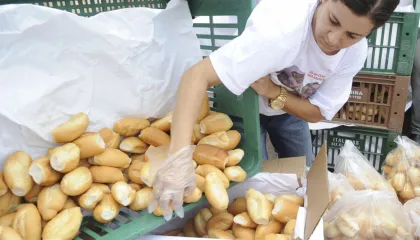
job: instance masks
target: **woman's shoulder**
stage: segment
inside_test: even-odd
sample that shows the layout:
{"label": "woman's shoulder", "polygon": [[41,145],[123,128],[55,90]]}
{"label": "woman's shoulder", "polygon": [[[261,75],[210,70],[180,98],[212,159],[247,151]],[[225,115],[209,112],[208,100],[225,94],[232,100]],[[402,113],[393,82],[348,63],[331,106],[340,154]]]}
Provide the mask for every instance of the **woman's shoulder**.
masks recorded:
{"label": "woman's shoulder", "polygon": [[341,69],[357,68],[362,68],[366,60],[368,53],[368,42],[366,38],[364,38],[358,42],[350,47],[346,49],[346,51],[343,57],[343,59],[340,65],[341,65]]}

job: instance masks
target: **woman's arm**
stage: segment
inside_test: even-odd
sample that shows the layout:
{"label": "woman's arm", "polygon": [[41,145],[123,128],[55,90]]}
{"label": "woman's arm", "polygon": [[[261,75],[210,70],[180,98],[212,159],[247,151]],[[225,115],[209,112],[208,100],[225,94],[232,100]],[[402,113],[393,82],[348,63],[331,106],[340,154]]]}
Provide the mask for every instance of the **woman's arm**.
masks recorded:
{"label": "woman's arm", "polygon": [[[284,107],[282,110],[288,113],[304,120],[308,122],[315,123],[325,119],[322,115],[320,109],[316,106],[310,103],[309,99],[303,99],[300,97],[293,94],[288,94]],[[280,87],[272,82],[269,76],[267,76],[262,78],[253,84],[252,85],[253,89],[260,95],[269,98],[267,99],[275,100],[280,94]]]}
{"label": "woman's arm", "polygon": [[198,115],[207,90],[208,88],[221,83],[209,59],[210,58],[205,58],[186,71],[183,76],[177,93],[175,108],[173,113],[171,129],[171,142],[169,152],[174,153],[186,146],[190,145],[193,132],[193,127],[197,120]]}

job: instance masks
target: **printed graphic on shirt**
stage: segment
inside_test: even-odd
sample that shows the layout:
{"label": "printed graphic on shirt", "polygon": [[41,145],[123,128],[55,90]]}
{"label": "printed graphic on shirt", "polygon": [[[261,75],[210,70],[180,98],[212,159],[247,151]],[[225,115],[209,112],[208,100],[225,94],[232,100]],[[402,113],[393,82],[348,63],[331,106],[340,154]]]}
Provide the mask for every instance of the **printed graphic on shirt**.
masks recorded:
{"label": "printed graphic on shirt", "polygon": [[304,98],[308,98],[316,93],[317,89],[321,86],[319,82],[324,80],[326,77],[321,74],[317,74],[311,71],[307,76],[307,80],[305,83],[305,75],[307,75],[296,66],[292,66],[276,73],[278,79],[280,83],[286,87],[290,91]]}

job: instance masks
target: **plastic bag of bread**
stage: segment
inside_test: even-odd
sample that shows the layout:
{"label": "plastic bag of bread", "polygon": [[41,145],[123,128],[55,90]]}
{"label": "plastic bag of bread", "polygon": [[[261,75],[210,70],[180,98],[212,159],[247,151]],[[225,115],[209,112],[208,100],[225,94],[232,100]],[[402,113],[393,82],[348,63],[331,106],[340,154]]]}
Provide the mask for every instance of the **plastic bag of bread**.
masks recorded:
{"label": "plastic bag of bread", "polygon": [[356,191],[346,194],[335,203],[324,218],[324,234],[326,239],[334,240],[335,239],[352,239],[356,240],[373,239],[371,240],[388,239],[399,240],[412,239],[411,234],[411,224],[408,215],[404,210],[402,205],[395,196],[395,194],[388,191],[380,191],[364,190],[362,191]]}
{"label": "plastic bag of bread", "polygon": [[353,187],[344,175],[340,173],[337,174],[329,172],[328,173],[329,188],[330,196],[330,202],[328,206],[329,210],[335,203],[337,201],[344,195],[355,191]]}
{"label": "plastic bag of bread", "polygon": [[375,169],[354,145],[351,141],[347,140],[340,153],[337,157],[338,158],[336,163],[335,172],[336,174],[340,173],[344,175],[348,180],[355,190],[364,190],[368,189],[377,190],[384,190],[394,192],[392,186],[385,180],[383,176],[378,173]]}
{"label": "plastic bag of bread", "polygon": [[399,198],[403,203],[416,197],[420,197],[420,145],[406,137],[402,137],[398,136],[395,140],[398,146],[396,149],[389,153],[382,168],[383,174],[398,194]]}
{"label": "plastic bag of bread", "polygon": [[420,238],[420,198],[415,198],[413,199],[408,201],[404,204],[404,208],[407,213],[408,213],[410,220],[412,224],[412,233],[414,237]]}

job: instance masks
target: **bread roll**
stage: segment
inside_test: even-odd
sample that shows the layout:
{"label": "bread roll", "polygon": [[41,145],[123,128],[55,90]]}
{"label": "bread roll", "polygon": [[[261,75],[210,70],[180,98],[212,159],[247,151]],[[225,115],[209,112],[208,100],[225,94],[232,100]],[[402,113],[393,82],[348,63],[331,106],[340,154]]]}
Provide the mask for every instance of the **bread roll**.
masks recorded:
{"label": "bread roll", "polygon": [[[154,215],[160,217],[164,215],[163,209],[158,205],[154,211],[153,212]],[[171,210],[173,210],[172,200],[169,204],[170,211]]]}
{"label": "bread roll", "polygon": [[382,168],[382,170],[385,175],[386,176],[390,174],[392,170],[392,167],[387,165],[384,165]]}
{"label": "bread roll", "polygon": [[222,210],[227,209],[229,202],[229,198],[226,190],[222,182],[216,173],[213,172],[206,175],[205,190],[205,194],[210,204],[217,209]]}
{"label": "bread roll", "polygon": [[88,126],[89,122],[88,116],[84,113],[82,112],[75,115],[74,115],[68,120],[54,129],[52,131],[52,135],[56,143],[63,143],[70,142],[76,139],[82,135],[86,130]]}
{"label": "bread roll", "polygon": [[231,214],[226,212],[224,213],[220,213],[216,215],[214,215],[207,221],[206,226],[206,231],[208,234],[210,230],[213,229],[227,230],[231,228],[233,223],[233,218],[235,217]]}
{"label": "bread roll", "polygon": [[151,125],[151,127],[155,128],[167,133],[170,132],[171,126],[172,116],[172,112],[166,116],[153,122]]}
{"label": "bread roll", "polygon": [[207,234],[206,229],[206,225],[208,221],[212,216],[212,215],[211,211],[207,208],[204,208],[200,210],[194,218],[194,228],[198,236],[202,237]]}
{"label": "bread roll", "polygon": [[145,162],[143,166],[140,173],[141,180],[145,183],[146,183],[146,185],[151,183],[152,181],[150,174],[150,164],[149,162]]}
{"label": "bread roll", "polygon": [[75,207],[78,207],[74,201],[72,200],[74,199],[68,198],[67,199],[63,207],[63,210],[68,209]]}
{"label": "bread roll", "polygon": [[93,212],[93,216],[96,221],[100,223],[108,223],[115,219],[119,213],[121,205],[113,198],[111,194],[105,194],[103,198],[97,205],[94,209]]}
{"label": "bread roll", "polygon": [[245,196],[247,205],[247,210],[252,220],[256,223],[260,225],[267,225],[269,222],[271,216],[271,212],[273,209],[273,204],[260,192],[252,188],[248,189]]}
{"label": "bread roll", "polygon": [[69,209],[64,210],[46,224],[43,230],[42,234],[42,238],[46,240],[58,239],[63,240],[70,240],[75,238],[79,232],[82,223],[83,217],[80,207],[74,207]]}
{"label": "bread roll", "polygon": [[235,216],[244,212],[247,212],[247,202],[245,198],[246,197],[237,197],[239,198],[235,198],[231,204],[229,206],[227,210],[230,213]]}
{"label": "bread roll", "polygon": [[210,238],[219,239],[235,239],[235,237],[230,233],[226,231],[219,229],[214,228],[209,230],[208,235]]}
{"label": "bread roll", "polygon": [[142,130],[139,136],[140,139],[150,145],[152,145],[156,147],[168,145],[170,144],[170,140],[171,140],[170,136],[166,133],[156,128],[149,127]]}
{"label": "bread roll", "polygon": [[273,210],[272,208],[272,214],[274,218],[278,221],[282,223],[286,223],[292,219],[296,219],[299,208],[299,205],[296,204],[283,198],[281,198],[275,203],[274,208]]}
{"label": "bread roll", "polygon": [[63,193],[59,184],[55,184],[55,185],[48,187],[44,187],[41,191],[38,196],[38,200],[37,205],[39,212],[41,215],[42,219],[48,221],[55,217],[56,216],[58,212],[62,210],[67,199],[67,195]]}
{"label": "bread roll", "polygon": [[130,153],[141,154],[145,153],[148,147],[148,145],[140,139],[137,137],[127,137],[129,138],[125,138],[121,143],[119,147],[122,151]]}
{"label": "bread roll", "polygon": [[199,237],[195,230],[194,225],[194,221],[193,219],[189,219],[186,223],[183,228],[183,231],[185,235],[185,237],[192,237],[194,238]]}
{"label": "bread roll", "polygon": [[56,148],[52,150],[50,157],[50,163],[52,168],[57,171],[62,173],[66,173],[71,171],[75,169],[78,165],[80,160],[80,150],[78,146],[76,144],[72,143],[67,143],[67,144],[57,147]]}
{"label": "bread roll", "polygon": [[246,212],[243,212],[235,216],[233,220],[234,222],[235,223],[242,226],[242,227],[253,228],[255,229],[258,225],[251,219],[250,215]]}
{"label": "bread roll", "polygon": [[224,150],[232,150],[236,148],[239,144],[241,139],[241,134],[236,130],[227,130],[226,133],[229,139],[229,143],[224,148]]}
{"label": "bread roll", "polygon": [[284,234],[291,235],[289,236],[294,236],[296,221],[296,219],[291,219],[293,220],[288,221],[284,229]]}
{"label": "bread roll", "polygon": [[230,181],[237,182],[242,182],[246,180],[247,174],[240,166],[231,166],[233,167],[229,167],[224,170],[225,175],[227,176]]}
{"label": "bread roll", "polygon": [[275,234],[280,233],[283,229],[284,225],[281,223],[273,219],[274,220],[268,221],[270,222],[266,225],[260,225],[256,228],[255,237],[257,239],[264,239],[265,236],[269,234]]}
{"label": "bread roll", "polygon": [[17,214],[15,213],[12,213],[5,215],[1,217],[0,218],[0,226],[5,226],[12,227],[15,215]]}
{"label": "bread roll", "polygon": [[146,119],[140,118],[132,118],[128,118],[120,119],[114,124],[113,129],[115,132],[122,136],[129,137],[139,135],[140,131],[150,126],[150,122]]}
{"label": "bread roll", "polygon": [[197,123],[201,122],[204,118],[208,116],[210,112],[210,108],[209,99],[207,95],[208,94],[206,94],[203,100],[198,117],[197,118]]}
{"label": "bread roll", "polygon": [[136,192],[135,198],[133,202],[129,205],[129,208],[135,211],[138,211],[146,209],[152,200],[153,198],[153,189],[150,187],[145,187]]}
{"label": "bread roll", "polygon": [[110,188],[106,185],[102,184],[93,183],[89,189],[84,193],[78,197],[77,201],[81,207],[87,210],[93,210],[96,205],[103,199],[104,194],[110,194],[111,192]]}
{"label": "bread roll", "polygon": [[202,145],[209,145],[222,149],[226,148],[226,145],[227,147],[229,143],[229,139],[228,136],[225,131],[221,131],[223,132],[217,132],[210,135],[204,137],[199,141],[197,145],[199,146]]}
{"label": "bread roll", "polygon": [[106,145],[99,133],[88,133],[90,134],[85,134],[72,142],[77,145],[79,147],[80,153],[80,158],[83,159],[87,158],[92,157],[105,151]]}
{"label": "bread roll", "polygon": [[203,193],[205,190],[205,178],[203,176],[196,174],[196,187],[202,191]]}
{"label": "bread roll", "polygon": [[62,174],[56,171],[51,167],[49,157],[45,156],[43,157],[38,158],[31,163],[29,170],[29,174],[33,179],[36,184],[43,186],[51,186],[59,182],[62,176]]}
{"label": "bread roll", "polygon": [[21,236],[12,228],[8,226],[0,226],[0,240],[23,240]]}
{"label": "bread roll", "polygon": [[18,211],[17,211],[12,224],[13,228],[23,239],[28,240],[37,240],[41,239],[41,234],[42,230],[40,213],[38,212],[37,207],[33,204],[24,204],[19,207]]}
{"label": "bread roll", "polygon": [[8,214],[15,212],[18,206],[22,201],[22,198],[14,195],[9,191],[1,196],[0,197],[0,217],[2,217]]}
{"label": "bread roll", "polygon": [[107,149],[102,153],[97,155],[92,158],[91,159],[91,163],[97,165],[101,166],[105,166],[119,168],[128,168],[131,162],[131,160],[129,156],[123,152],[117,149],[113,149],[109,148],[111,149]]}
{"label": "bread roll", "polygon": [[31,189],[24,197],[25,201],[29,203],[35,203],[35,205],[38,199],[38,196],[41,191],[43,188],[42,186],[35,184]]}
{"label": "bread roll", "polygon": [[5,181],[4,180],[3,174],[4,173],[0,172],[0,196],[4,195],[8,190],[8,188]]}
{"label": "bread roll", "polygon": [[199,175],[203,176],[205,178],[208,174],[213,172],[216,173],[219,178],[222,182],[225,188],[225,189],[229,188],[229,181],[226,175],[219,169],[211,165],[206,164],[204,165],[200,165],[196,168],[195,172]]}
{"label": "bread roll", "polygon": [[234,235],[236,239],[255,239],[255,235],[256,229],[246,228],[234,223],[232,227],[232,230]]}
{"label": "bread roll", "polygon": [[29,174],[29,170],[32,160],[30,156],[26,152],[20,151],[16,151],[7,158],[4,164],[4,178],[5,182],[14,195],[19,196],[23,196],[27,194],[31,189],[34,183],[33,179]]}
{"label": "bread roll", "polygon": [[213,215],[216,215],[222,213],[227,213],[227,209],[223,210],[221,210],[217,209],[212,206],[210,206],[209,209]]}
{"label": "bread roll", "polygon": [[132,160],[132,161],[128,169],[128,176],[131,181],[138,184],[143,184],[143,182],[141,178],[141,171],[145,163],[145,162],[138,160]]}
{"label": "bread roll", "polygon": [[293,203],[299,206],[303,207],[304,205],[304,198],[298,195],[294,194],[281,194],[275,198],[274,203],[276,203],[281,199],[283,199]]}
{"label": "bread roll", "polygon": [[420,169],[418,168],[413,167],[408,170],[408,177],[410,182],[413,187],[418,186],[420,186]]}
{"label": "bread roll", "polygon": [[123,181],[124,177],[122,171],[117,168],[113,167],[103,166],[93,166],[89,168],[91,172],[94,184],[95,183],[115,183],[119,181]]}
{"label": "bread roll", "polygon": [[221,113],[216,113],[208,116],[203,119],[200,123],[201,132],[205,134],[211,134],[216,132],[225,131],[226,131],[232,128],[233,124],[233,123],[229,116],[225,114]]}
{"label": "bread roll", "polygon": [[120,135],[109,128],[105,127],[100,130],[99,133],[105,143],[105,147],[108,148],[113,148],[115,149],[119,147],[120,143]]}
{"label": "bread roll", "polygon": [[397,192],[402,191],[406,182],[406,175],[403,173],[396,173],[392,180],[392,185]]}
{"label": "bread roll", "polygon": [[236,149],[234,150],[228,151],[228,156],[229,154],[227,165],[225,166],[229,167],[233,166],[238,165],[243,158],[245,153],[244,152],[242,149]]}
{"label": "bread roll", "polygon": [[353,238],[357,236],[360,230],[360,228],[356,221],[350,217],[347,213],[343,213],[338,217],[336,221],[336,225],[340,231],[344,236],[349,238]]}
{"label": "bread roll", "polygon": [[291,235],[283,234],[276,234],[273,233],[265,235],[264,240],[291,240],[293,239],[289,236]]}
{"label": "bread roll", "polygon": [[206,135],[202,133],[201,132],[200,126],[199,124],[195,124],[193,128],[192,142],[193,144],[197,144],[200,141],[205,137],[206,137]]}
{"label": "bread roll", "polygon": [[210,145],[202,144],[204,145],[198,145],[195,149],[194,153],[193,154],[193,159],[198,165],[202,165],[207,164],[214,166],[222,170],[224,170],[227,163],[228,158],[228,154],[227,151],[221,149]]}
{"label": "bread roll", "polygon": [[198,188],[197,187],[193,190],[194,191],[187,196],[184,196],[184,203],[191,203],[196,202],[200,200],[202,196],[202,191]]}
{"label": "bread roll", "polygon": [[120,205],[125,206],[132,204],[135,199],[136,195],[136,190],[132,189],[130,185],[123,181],[119,181],[112,186],[111,192],[113,197]]}
{"label": "bread roll", "polygon": [[93,182],[92,174],[91,173],[89,169],[85,167],[78,167],[64,176],[61,182],[61,188],[64,194],[68,195],[69,196],[76,196],[81,194],[85,192],[89,189]]}
{"label": "bread roll", "polygon": [[407,182],[404,186],[402,190],[398,194],[401,198],[406,199],[411,199],[415,198],[415,195],[414,190],[411,184]]}
{"label": "bread roll", "polygon": [[391,238],[397,235],[398,229],[398,225],[389,217],[391,216],[383,215],[378,215],[380,216],[376,216],[376,220],[374,220],[375,223],[379,223],[378,225],[374,226],[373,232],[375,236],[375,237],[390,238]]}

